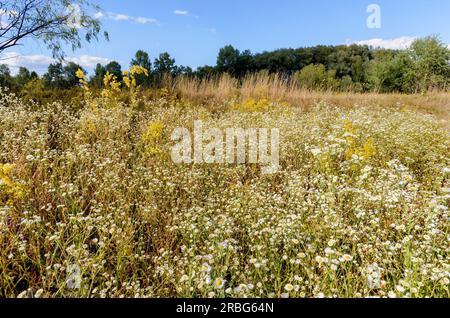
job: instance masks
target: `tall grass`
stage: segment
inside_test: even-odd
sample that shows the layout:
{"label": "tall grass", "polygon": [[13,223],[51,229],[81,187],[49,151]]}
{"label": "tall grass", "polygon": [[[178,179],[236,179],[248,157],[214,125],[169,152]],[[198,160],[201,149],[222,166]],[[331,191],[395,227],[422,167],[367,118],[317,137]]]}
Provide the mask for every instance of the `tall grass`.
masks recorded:
{"label": "tall grass", "polygon": [[424,94],[414,94],[410,95],[397,93],[384,94],[374,93],[355,93],[350,91],[340,92],[329,90],[324,91],[310,90],[303,87],[293,78],[286,78],[281,75],[262,72],[254,74],[250,74],[239,80],[226,74],[206,79],[202,79],[190,77],[179,77],[175,79],[166,79],[165,86],[170,88],[182,98],[198,104],[213,100],[217,101],[255,99],[265,98],[274,101],[284,102],[292,106],[308,109],[317,103],[322,102],[348,108],[363,105],[374,107],[394,107],[419,111],[423,113],[433,114],[447,122],[450,118],[450,92],[431,92]]}

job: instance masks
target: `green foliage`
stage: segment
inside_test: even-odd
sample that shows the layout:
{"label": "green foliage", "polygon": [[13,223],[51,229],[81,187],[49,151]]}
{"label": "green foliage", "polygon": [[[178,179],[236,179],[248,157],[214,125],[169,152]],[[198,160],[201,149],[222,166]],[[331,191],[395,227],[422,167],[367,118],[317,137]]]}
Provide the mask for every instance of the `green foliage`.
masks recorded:
{"label": "green foliage", "polygon": [[198,68],[197,69],[194,74],[198,77],[202,78],[209,79],[218,74],[217,68],[216,68],[212,66],[205,65]]}
{"label": "green foliage", "polygon": [[416,76],[414,69],[413,62],[407,52],[399,52],[399,53],[379,55],[380,57],[370,62],[368,68],[368,76],[371,87],[378,92],[403,92],[410,93],[414,92],[414,84]]}
{"label": "green foliage", "polygon": [[297,78],[301,86],[308,89],[315,90],[324,90],[336,88],[337,84],[336,77],[336,70],[326,70],[324,65],[320,64],[314,65],[312,64],[305,67],[297,74]]}
{"label": "green foliage", "polygon": [[[328,90],[362,92],[372,91],[386,93],[390,92],[411,93],[424,92],[432,90],[447,91],[450,80],[450,51],[436,36],[416,40],[408,50],[375,49],[370,47],[357,45],[319,46],[294,49],[282,49],[254,54],[248,50],[242,52],[230,45],[220,49],[215,66],[203,66],[194,71],[189,67],[176,65],[174,60],[167,51],[159,55],[152,64],[149,54],[142,50],[137,51],[130,65],[143,67],[149,71],[149,76],[136,75],[137,85],[148,86],[161,86],[165,79],[179,76],[196,77],[202,79],[215,77],[226,73],[241,80],[248,74],[260,73],[277,74],[286,82],[298,81],[302,87],[315,90]],[[79,85],[75,72],[81,67],[73,63],[64,64],[54,63],[49,66],[48,71],[43,77],[48,88],[65,89]],[[31,74],[26,68],[20,68],[17,76],[13,77],[5,65],[0,70],[0,85],[15,89],[23,87],[31,80],[37,78],[37,74]],[[107,72],[117,77],[118,82],[122,82],[123,77],[121,65],[114,60],[105,66],[98,64],[90,81],[92,87],[103,88],[103,79]]]}
{"label": "green foliage", "polygon": [[[135,55],[130,64],[130,66],[139,66],[144,68],[150,72],[151,72],[152,68],[152,63],[148,53],[142,50],[138,50]],[[150,76],[146,76],[143,74],[140,74],[136,75],[136,80],[138,85],[146,85],[146,86],[150,85],[151,81],[151,80]]]}
{"label": "green foliage", "polygon": [[154,67],[155,73],[161,76],[165,74],[170,74],[174,71],[175,63],[175,59],[171,58],[170,54],[166,52],[160,54],[158,58],[155,59],[154,63]]}
{"label": "green foliage", "polygon": [[62,63],[55,63],[49,65],[47,73],[43,76],[46,86],[53,89],[65,89],[72,88],[79,85],[79,81],[76,75],[77,70],[83,70],[82,66],[72,62],[68,62],[64,67]]}
{"label": "green foliage", "polygon": [[217,67],[220,72],[229,73],[233,75],[237,72],[236,68],[240,54],[239,50],[235,49],[232,45],[228,45],[223,48],[220,49],[217,59]]}
{"label": "green foliage", "polygon": [[117,77],[118,80],[121,81],[123,77],[121,65],[116,61],[111,61],[113,62],[108,63],[105,68],[105,71],[110,73]]}
{"label": "green foliage", "polygon": [[222,73],[227,73],[234,76],[241,77],[245,75],[249,72],[253,72],[255,68],[254,61],[254,57],[250,51],[246,50],[241,53],[239,50],[230,45],[228,45],[221,49],[220,50],[217,59],[217,70]]}
{"label": "green foliage", "polygon": [[191,67],[187,66],[180,65],[182,66],[175,66],[173,71],[173,75],[176,76],[191,76],[193,75],[193,71]]}
{"label": "green foliage", "polygon": [[12,88],[13,84],[14,84],[13,81],[9,67],[7,65],[1,64],[0,67],[0,87],[5,87]]}
{"label": "green foliage", "polygon": [[414,63],[414,69],[416,73],[417,81],[416,91],[426,91],[432,89],[441,89],[447,87],[450,81],[450,66],[449,62],[450,58],[450,50],[446,47],[444,43],[434,36],[416,40],[411,47],[411,56]]}
{"label": "green foliage", "polygon": [[20,67],[19,70],[19,72],[15,79],[17,84],[20,86],[23,86],[28,83],[31,79],[31,75],[30,71],[26,68],[24,67]]}
{"label": "green foliage", "polygon": [[103,79],[106,74],[106,68],[100,64],[97,64],[95,69],[94,71],[94,75],[92,76],[90,81],[91,83],[94,87],[99,88],[103,86]]}
{"label": "green foliage", "polygon": [[[0,52],[20,44],[25,38],[31,38],[42,42],[53,52],[53,56],[62,59],[65,55],[63,47],[70,47],[74,50],[81,47],[83,40],[89,42],[94,39],[97,39],[101,30],[101,26],[99,20],[93,17],[91,13],[92,9],[98,10],[98,7],[87,0],[43,0],[39,1],[29,0],[9,0],[11,1],[1,1],[0,6],[3,13],[2,18],[2,23],[7,26],[0,33]],[[108,38],[108,33],[104,32],[105,38]]]}

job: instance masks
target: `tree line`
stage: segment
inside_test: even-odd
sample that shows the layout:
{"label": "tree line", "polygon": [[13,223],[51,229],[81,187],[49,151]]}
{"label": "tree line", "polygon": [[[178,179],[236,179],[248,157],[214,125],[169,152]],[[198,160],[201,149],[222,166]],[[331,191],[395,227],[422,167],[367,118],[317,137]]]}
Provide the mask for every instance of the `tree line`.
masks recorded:
{"label": "tree line", "polygon": [[[144,67],[150,72],[150,76],[138,78],[139,85],[146,87],[159,87],[166,76],[174,77],[183,76],[209,78],[227,73],[237,78],[241,78],[251,73],[266,72],[270,74],[280,74],[288,81],[296,81],[298,85],[307,89],[364,92],[368,91],[414,93],[432,90],[448,90],[450,79],[450,50],[435,36],[415,40],[410,48],[404,50],[376,49],[363,45],[318,46],[293,49],[282,49],[254,54],[248,50],[241,51],[229,45],[220,49],[215,66],[203,66],[193,70],[189,67],[176,65],[176,61],[166,51],[152,61],[148,53],[142,50],[137,51],[130,64]],[[17,75],[13,76],[6,65],[0,65],[0,85],[19,91],[28,85],[39,85],[44,89],[68,89],[79,85],[76,70],[84,68],[72,62],[64,63],[58,62],[49,65],[47,72],[41,76],[23,67],[19,68]],[[105,74],[109,73],[115,75],[120,82],[122,78],[122,67],[116,60],[104,65],[98,64],[90,78],[90,84],[94,87],[102,87]]]}

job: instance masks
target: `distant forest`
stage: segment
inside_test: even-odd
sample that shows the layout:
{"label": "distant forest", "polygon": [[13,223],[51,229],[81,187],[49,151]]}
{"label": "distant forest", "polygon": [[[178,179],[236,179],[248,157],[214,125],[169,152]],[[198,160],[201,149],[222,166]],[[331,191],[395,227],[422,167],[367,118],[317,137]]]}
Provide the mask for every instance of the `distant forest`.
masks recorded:
{"label": "distant forest", "polygon": [[[163,78],[185,76],[206,79],[227,74],[237,78],[243,78],[249,74],[263,72],[280,75],[288,81],[296,80],[300,87],[315,90],[323,90],[365,92],[372,91],[385,93],[390,92],[415,93],[433,90],[448,90],[450,81],[450,49],[435,36],[415,40],[409,49],[402,50],[378,49],[360,45],[319,46],[293,49],[283,49],[255,54],[248,50],[241,51],[229,45],[220,49],[215,66],[203,66],[194,71],[190,67],[176,65],[176,61],[167,53],[162,53],[152,61],[148,53],[141,50],[137,51],[130,64],[144,67],[150,71],[150,76],[138,79],[141,85],[147,87],[160,87],[163,83]],[[79,81],[75,73],[81,66],[74,63],[61,61],[50,65],[46,73],[41,76],[22,66],[14,77],[7,65],[0,65],[0,85],[19,92],[25,89],[69,89],[79,85]],[[122,66],[115,60],[106,65],[98,64],[90,78],[90,84],[94,87],[102,87],[104,77],[108,72],[122,79]]]}

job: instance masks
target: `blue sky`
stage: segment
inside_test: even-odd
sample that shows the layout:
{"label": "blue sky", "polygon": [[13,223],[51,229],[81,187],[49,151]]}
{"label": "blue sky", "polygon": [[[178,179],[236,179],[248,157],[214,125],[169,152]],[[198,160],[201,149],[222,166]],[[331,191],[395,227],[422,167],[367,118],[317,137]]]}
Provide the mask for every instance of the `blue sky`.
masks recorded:
{"label": "blue sky", "polygon": [[[137,49],[147,50],[152,58],[167,50],[176,60],[177,64],[189,65],[194,68],[201,65],[214,64],[219,49],[225,45],[231,44],[240,49],[249,49],[253,52],[289,47],[313,46],[319,44],[342,44],[373,39],[371,43],[383,46],[407,45],[414,38],[438,33],[445,43],[450,43],[450,0],[317,0],[313,1],[297,0],[193,0],[189,1],[173,0],[96,0],[102,9],[99,15],[104,27],[110,33],[110,41],[101,40],[73,53],[69,51],[69,56],[89,69],[94,62],[100,61],[117,60],[126,68]],[[50,60],[49,53],[44,46],[38,43],[27,41],[23,47],[10,49],[8,57],[14,54],[21,57],[8,60],[12,68],[20,64],[42,71]],[[381,9],[381,29],[368,29],[366,22],[369,15],[366,11],[369,4],[378,4]]]}

